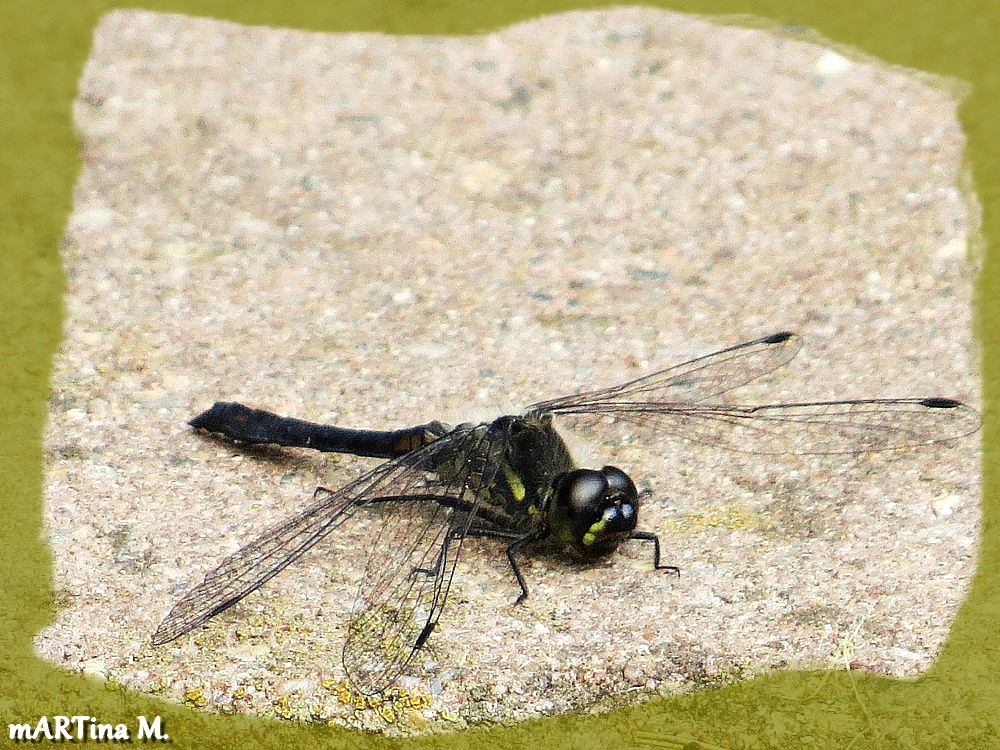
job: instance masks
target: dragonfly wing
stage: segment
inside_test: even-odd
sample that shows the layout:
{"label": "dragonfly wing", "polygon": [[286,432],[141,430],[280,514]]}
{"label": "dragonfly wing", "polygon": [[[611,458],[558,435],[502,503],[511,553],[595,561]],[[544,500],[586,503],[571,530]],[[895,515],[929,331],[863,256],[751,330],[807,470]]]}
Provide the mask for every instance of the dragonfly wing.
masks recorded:
{"label": "dragonfly wing", "polygon": [[874,399],[745,406],[699,404],[614,403],[593,405],[591,416],[607,416],[636,425],[647,432],[725,449],[757,454],[852,454],[898,449],[955,439],[975,432],[980,426],[980,414],[969,406],[951,399],[927,398],[923,399]]}
{"label": "dragonfly wing", "polygon": [[155,645],[166,643],[186,633],[234,604],[261,586],[305,553],[354,514],[358,508],[370,500],[420,485],[426,481],[426,473],[454,450],[456,443],[466,439],[458,429],[423,448],[381,465],[336,491],[317,488],[313,503],[292,517],[264,531],[259,537],[226,558],[172,608],[151,639]]}
{"label": "dragonfly wing", "polygon": [[498,448],[499,435],[482,424],[454,440],[447,455],[436,455],[438,477],[421,487],[404,478],[379,490],[391,489],[390,495],[369,501],[381,505],[378,535],[371,547],[343,649],[343,663],[352,687],[368,695],[379,693],[396,679],[433,631],[444,606],[465,535],[475,516],[482,496],[488,493],[498,463],[486,460]]}
{"label": "dragonfly wing", "polygon": [[964,404],[948,399],[878,399],[743,406],[706,402],[772,372],[795,356],[802,342],[794,333],[782,332],[739,344],[616,386],[540,402],[529,407],[527,412],[559,415],[573,427],[583,428],[610,421],[630,423],[647,432],[742,452],[770,454],[858,453],[920,445],[960,437],[979,429],[979,413]]}
{"label": "dragonfly wing", "polygon": [[242,599],[276,575],[348,518],[356,508],[356,486],[374,480],[373,475],[384,467],[380,467],[332,496],[316,491],[313,503],[295,516],[263,532],[259,537],[226,558],[172,608],[153,636],[152,641],[155,646],[176,639]]}
{"label": "dragonfly wing", "polygon": [[614,387],[590,391],[534,404],[527,408],[528,412],[569,414],[590,412],[595,405],[604,406],[619,403],[646,402],[669,403],[697,403],[737,388],[765,375],[784,365],[796,355],[801,346],[801,339],[791,332],[781,332],[733,346],[653,373]]}

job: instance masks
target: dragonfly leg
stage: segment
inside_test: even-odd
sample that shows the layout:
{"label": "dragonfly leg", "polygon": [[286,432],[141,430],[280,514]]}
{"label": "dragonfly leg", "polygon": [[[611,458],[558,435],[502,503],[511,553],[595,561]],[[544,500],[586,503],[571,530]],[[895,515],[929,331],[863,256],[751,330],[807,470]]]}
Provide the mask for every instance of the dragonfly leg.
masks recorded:
{"label": "dragonfly leg", "polygon": [[515,606],[519,605],[527,598],[529,591],[515,556],[523,547],[532,542],[542,538],[547,535],[537,531],[521,534],[489,528],[480,528],[470,527],[466,532],[466,536],[486,536],[513,540],[507,548],[506,553],[510,567],[516,579],[521,592],[515,602]]}
{"label": "dragonfly leg", "polygon": [[411,576],[418,573],[426,575],[428,578],[432,577],[436,577],[439,573],[447,552],[448,546],[452,540],[463,536],[461,529],[451,529],[446,536],[439,550],[433,567],[429,568],[414,567],[411,571]]}
{"label": "dragonfly leg", "polygon": [[420,649],[424,644],[436,627],[437,621],[436,619],[426,624],[416,640],[413,647],[414,650]]}
{"label": "dragonfly leg", "polygon": [[668,571],[680,575],[680,568],[670,565],[661,565],[660,560],[660,544],[658,536],[652,532],[638,531],[633,531],[629,538],[639,540],[653,542],[653,557],[654,569]]}

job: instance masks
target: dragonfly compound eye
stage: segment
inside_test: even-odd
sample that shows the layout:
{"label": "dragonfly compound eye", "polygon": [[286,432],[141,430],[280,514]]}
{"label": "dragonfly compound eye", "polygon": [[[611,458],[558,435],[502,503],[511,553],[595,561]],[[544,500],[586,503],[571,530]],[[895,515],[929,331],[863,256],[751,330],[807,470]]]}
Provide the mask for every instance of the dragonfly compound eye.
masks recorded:
{"label": "dragonfly compound eye", "polygon": [[637,491],[631,479],[620,469],[608,466],[599,471],[590,469],[577,469],[564,475],[559,483],[553,520],[553,532],[562,540],[586,556],[602,556],[612,551],[634,530],[637,520]]}

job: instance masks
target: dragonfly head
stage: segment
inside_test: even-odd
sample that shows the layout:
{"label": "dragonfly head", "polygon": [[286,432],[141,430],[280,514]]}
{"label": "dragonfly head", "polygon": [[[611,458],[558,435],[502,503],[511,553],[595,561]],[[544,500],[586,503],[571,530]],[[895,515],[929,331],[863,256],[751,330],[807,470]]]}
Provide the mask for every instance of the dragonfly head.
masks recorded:
{"label": "dragonfly head", "polygon": [[638,511],[638,498],[635,485],[625,472],[613,466],[605,466],[601,470],[577,469],[563,474],[557,479],[555,499],[550,518],[551,532],[560,540],[586,557],[600,557],[613,551],[636,527]]}

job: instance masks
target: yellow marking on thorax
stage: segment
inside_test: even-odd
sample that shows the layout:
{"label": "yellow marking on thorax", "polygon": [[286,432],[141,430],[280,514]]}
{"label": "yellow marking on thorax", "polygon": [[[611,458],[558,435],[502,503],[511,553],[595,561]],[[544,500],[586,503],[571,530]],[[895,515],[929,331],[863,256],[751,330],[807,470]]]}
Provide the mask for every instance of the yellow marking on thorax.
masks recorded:
{"label": "yellow marking on thorax", "polygon": [[526,493],[526,489],[521,479],[510,467],[505,465],[504,468],[504,473],[508,486],[515,501],[521,502],[525,499]]}

